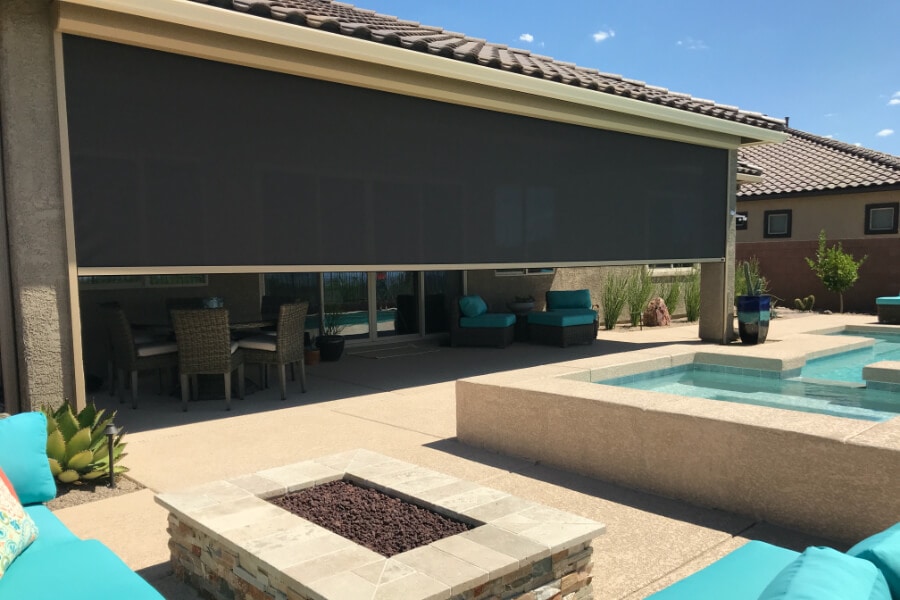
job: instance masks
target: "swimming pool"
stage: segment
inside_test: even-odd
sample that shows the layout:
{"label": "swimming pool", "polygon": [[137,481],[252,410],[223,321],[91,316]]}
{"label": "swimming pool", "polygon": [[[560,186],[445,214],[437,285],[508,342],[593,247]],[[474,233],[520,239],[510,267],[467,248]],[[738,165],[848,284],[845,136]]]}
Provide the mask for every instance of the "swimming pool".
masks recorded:
{"label": "swimming pool", "polygon": [[597,382],[603,384],[694,397],[787,409],[872,421],[884,421],[900,415],[900,397],[894,392],[878,390],[869,390],[863,387],[850,385],[826,385],[794,379],[781,379],[773,377],[756,377],[709,369],[714,365],[687,365],[663,371],[656,371],[620,380],[615,379]]}
{"label": "swimming pool", "polygon": [[863,384],[864,380],[862,376],[862,371],[864,366],[881,361],[900,361],[900,334],[878,333],[843,332],[837,335],[847,335],[858,337],[875,338],[875,344],[870,347],[811,360],[802,368],[800,378],[809,379],[848,382]]}
{"label": "swimming pool", "polygon": [[900,334],[843,332],[839,334],[876,339],[874,346],[810,360],[802,368],[798,377],[780,379],[778,373],[699,364],[693,364],[597,382],[603,384],[694,397],[795,410],[864,420],[883,421],[900,415],[900,394],[885,390],[866,389],[861,370],[866,366],[879,361],[900,360]]}

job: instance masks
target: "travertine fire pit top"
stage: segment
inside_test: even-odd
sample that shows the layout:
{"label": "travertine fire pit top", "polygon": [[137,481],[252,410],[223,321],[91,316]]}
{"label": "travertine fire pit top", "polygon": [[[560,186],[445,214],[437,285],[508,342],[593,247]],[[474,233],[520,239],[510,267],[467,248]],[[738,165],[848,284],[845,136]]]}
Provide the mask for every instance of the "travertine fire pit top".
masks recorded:
{"label": "travertine fire pit top", "polygon": [[[234,568],[267,574],[269,579],[282,578],[282,583],[305,597],[379,597],[383,594],[402,599],[448,598],[595,538],[606,530],[601,523],[367,450],[355,450],[204,484],[183,491],[158,494],[155,500],[183,522],[237,552],[241,563]],[[422,547],[387,558],[267,502],[268,498],[344,478],[480,526]]]}

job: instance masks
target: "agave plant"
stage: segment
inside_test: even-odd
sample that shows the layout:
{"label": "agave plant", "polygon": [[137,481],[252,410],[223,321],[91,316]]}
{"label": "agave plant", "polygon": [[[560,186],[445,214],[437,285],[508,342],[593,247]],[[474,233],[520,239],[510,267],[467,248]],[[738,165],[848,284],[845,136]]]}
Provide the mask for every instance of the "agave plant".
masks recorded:
{"label": "agave plant", "polygon": [[[70,483],[82,480],[92,480],[109,475],[109,456],[108,443],[104,431],[113,420],[116,413],[104,419],[105,409],[98,410],[94,404],[90,403],[76,415],[67,402],[55,410],[48,407],[41,407],[47,418],[48,429],[47,452],[52,474],[61,482]],[[115,463],[114,473],[123,473],[129,469],[119,465],[119,459],[124,456],[125,444],[121,442],[124,433],[119,433],[113,440],[113,455]]]}

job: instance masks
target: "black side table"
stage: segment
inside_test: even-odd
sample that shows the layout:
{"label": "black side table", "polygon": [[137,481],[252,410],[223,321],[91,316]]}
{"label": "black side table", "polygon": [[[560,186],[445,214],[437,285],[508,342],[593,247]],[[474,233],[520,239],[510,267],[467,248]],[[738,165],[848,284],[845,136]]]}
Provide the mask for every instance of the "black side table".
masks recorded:
{"label": "black side table", "polygon": [[515,341],[520,342],[527,342],[529,338],[528,333],[528,316],[531,311],[526,312],[516,312],[516,319],[514,337]]}
{"label": "black side table", "polygon": [[514,340],[520,342],[528,342],[528,314],[532,312],[534,308],[534,301],[522,301],[520,302],[513,302],[506,304],[509,310],[516,315],[516,320],[514,334]]}

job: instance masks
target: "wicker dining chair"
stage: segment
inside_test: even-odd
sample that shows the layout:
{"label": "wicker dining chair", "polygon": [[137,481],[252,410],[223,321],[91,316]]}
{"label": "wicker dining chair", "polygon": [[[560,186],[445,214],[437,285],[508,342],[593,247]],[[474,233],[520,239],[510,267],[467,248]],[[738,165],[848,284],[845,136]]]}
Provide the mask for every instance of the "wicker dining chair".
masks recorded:
{"label": "wicker dining chair", "polygon": [[132,328],[122,307],[116,304],[110,304],[102,307],[115,369],[119,372],[118,383],[120,402],[124,402],[125,372],[129,373],[133,409],[137,407],[138,385],[138,371],[155,369],[160,371],[160,393],[162,393],[162,374],[164,370],[171,369],[178,366],[177,345],[173,342],[163,341],[136,343]]}
{"label": "wicker dining chair", "polygon": [[306,378],[304,360],[304,331],[306,315],[308,310],[308,302],[286,303],[279,307],[276,336],[262,334],[242,339],[238,344],[244,350],[245,363],[259,363],[264,387],[268,378],[268,365],[278,366],[281,399],[286,400],[286,380],[285,365],[292,365],[292,375],[294,363],[299,363],[300,367],[302,392],[306,393]]}
{"label": "wicker dining chair", "polygon": [[230,338],[228,309],[214,309],[173,310],[171,314],[178,350],[178,360],[183,410],[187,412],[188,402],[193,388],[195,398],[198,394],[197,375],[223,375],[226,404],[226,410],[231,410],[231,392],[232,372],[238,370],[238,380],[239,398],[244,399],[244,360],[243,351]]}

